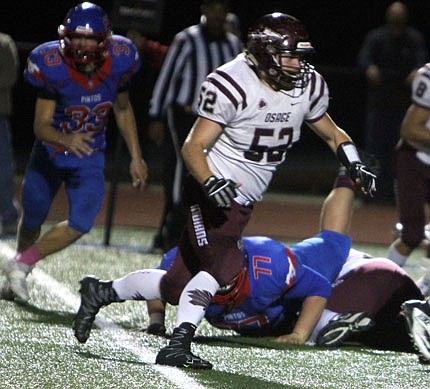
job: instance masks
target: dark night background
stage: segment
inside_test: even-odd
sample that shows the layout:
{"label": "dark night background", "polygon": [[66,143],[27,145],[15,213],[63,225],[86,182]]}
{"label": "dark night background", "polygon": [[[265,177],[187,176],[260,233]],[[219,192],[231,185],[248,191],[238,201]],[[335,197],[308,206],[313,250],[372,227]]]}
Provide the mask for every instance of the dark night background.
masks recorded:
{"label": "dark night background", "polygon": [[[239,16],[243,25],[243,33],[251,25],[254,20],[263,14],[278,11],[292,14],[302,20],[309,30],[312,41],[318,51],[315,60],[320,63],[344,66],[353,66],[360,43],[368,30],[381,24],[383,20],[385,9],[393,1],[381,0],[231,0],[231,10]],[[56,38],[57,27],[62,21],[68,9],[80,1],[61,0],[55,1],[50,0],[22,1],[2,1],[0,7],[0,29],[12,35],[17,41],[34,42],[42,42]],[[187,26],[197,22],[200,14],[200,0],[167,0],[165,8],[160,40],[165,43],[169,43],[175,33]],[[430,0],[404,0],[410,10],[412,24],[430,38]],[[113,9],[114,0],[93,0],[108,12]]]}
{"label": "dark night background", "polygon": [[[356,57],[364,37],[369,30],[383,24],[386,7],[394,1],[387,0],[248,0],[231,0],[231,11],[237,14],[241,20],[243,37],[247,36],[246,31],[259,16],[276,11],[288,13],[297,17],[307,26],[313,44],[317,51],[312,61],[325,78],[329,86],[331,97],[329,113],[341,127],[348,131],[359,146],[362,142],[366,92],[364,79],[355,68]],[[2,0],[0,7],[0,30],[11,35],[18,44],[22,69],[29,49],[37,43],[57,39],[57,28],[70,8],[80,1],[61,0],[57,1],[47,0],[20,1]],[[12,120],[14,132],[14,142],[18,163],[18,173],[28,156],[32,141],[32,129],[34,94],[32,90],[23,82],[21,77],[15,89],[15,110]],[[169,44],[175,34],[185,27],[198,22],[200,15],[200,0],[166,0],[160,34],[158,38],[162,43]],[[430,47],[430,0],[404,0],[410,11],[410,24],[419,30],[425,35],[428,46]],[[306,150],[327,152],[327,147],[310,132],[304,132],[300,144],[306,145]],[[103,1],[92,1],[101,6],[110,14],[114,6],[115,0]],[[293,149],[300,153],[302,145]],[[119,34],[123,31],[113,30]]]}

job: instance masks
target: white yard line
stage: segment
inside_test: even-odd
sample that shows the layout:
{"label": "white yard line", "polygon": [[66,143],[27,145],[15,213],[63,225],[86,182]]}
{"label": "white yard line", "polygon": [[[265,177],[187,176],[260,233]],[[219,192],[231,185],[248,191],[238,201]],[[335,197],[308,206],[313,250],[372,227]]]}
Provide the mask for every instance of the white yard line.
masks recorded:
{"label": "white yard line", "polygon": [[[178,388],[204,389],[205,387],[201,385],[177,368],[159,365],[155,364],[156,353],[152,350],[140,344],[138,346],[138,340],[110,319],[98,313],[94,323],[101,329],[106,330],[115,330],[106,332],[106,336],[108,336],[120,347],[127,350],[137,356],[139,360],[145,363],[150,367],[158,372]],[[39,287],[49,290],[51,294],[56,295],[65,304],[76,312],[80,304],[80,299],[65,286],[50,276],[42,270],[35,268],[29,276],[37,283]],[[0,256],[7,257],[12,257],[16,252],[4,242],[0,242]]]}

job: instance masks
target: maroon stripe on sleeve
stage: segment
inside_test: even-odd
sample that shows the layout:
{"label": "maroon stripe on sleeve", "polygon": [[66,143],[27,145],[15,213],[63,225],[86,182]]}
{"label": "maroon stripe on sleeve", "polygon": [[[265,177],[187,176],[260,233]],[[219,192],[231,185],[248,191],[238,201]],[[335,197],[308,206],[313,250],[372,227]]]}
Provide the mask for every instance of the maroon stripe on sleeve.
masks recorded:
{"label": "maroon stripe on sleeve", "polygon": [[310,112],[324,95],[325,88],[325,84],[324,80],[320,75],[321,84],[320,89],[318,95],[311,104],[310,107]]}
{"label": "maroon stripe on sleeve", "polygon": [[246,94],[245,92],[237,82],[228,74],[222,71],[218,70],[214,71],[219,75],[225,79],[235,88],[242,98],[243,100],[242,105],[242,109],[245,109],[247,106],[246,98]]}
{"label": "maroon stripe on sleeve", "polygon": [[310,90],[309,99],[311,99],[315,91],[316,83],[316,76],[315,72],[312,72],[310,82],[311,89]]}
{"label": "maroon stripe on sleeve", "polygon": [[210,76],[208,76],[207,79],[207,81],[212,83],[231,101],[237,111],[239,103],[233,95],[224,85],[214,78]]}
{"label": "maroon stripe on sleeve", "polygon": [[[428,79],[430,79],[430,73],[424,72],[426,73],[422,73],[422,76]],[[426,70],[429,71],[429,69]]]}

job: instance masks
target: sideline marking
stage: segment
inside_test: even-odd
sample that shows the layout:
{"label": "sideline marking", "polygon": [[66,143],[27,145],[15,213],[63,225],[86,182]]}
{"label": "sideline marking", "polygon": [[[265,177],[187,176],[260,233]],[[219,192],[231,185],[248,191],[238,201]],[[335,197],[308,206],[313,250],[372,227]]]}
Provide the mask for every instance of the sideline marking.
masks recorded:
{"label": "sideline marking", "polygon": [[[138,340],[127,332],[120,326],[107,317],[98,314],[94,322],[101,330],[108,330],[105,335],[110,337],[118,346],[129,351],[137,356],[139,360],[145,363],[151,368],[157,371],[169,381],[178,387],[186,389],[206,389],[178,368],[154,364],[156,353],[151,349],[138,344]],[[29,276],[36,282],[39,287],[46,289],[63,301],[64,304],[71,308],[76,312],[79,308],[80,304],[80,299],[65,286],[40,269],[34,268]],[[10,257],[15,255],[15,251],[3,242],[0,242],[0,256]]]}

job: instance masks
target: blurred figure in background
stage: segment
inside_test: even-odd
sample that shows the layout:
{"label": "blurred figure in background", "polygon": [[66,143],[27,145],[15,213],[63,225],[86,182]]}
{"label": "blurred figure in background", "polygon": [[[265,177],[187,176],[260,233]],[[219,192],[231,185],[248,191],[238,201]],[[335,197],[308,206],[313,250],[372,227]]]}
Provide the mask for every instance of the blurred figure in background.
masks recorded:
{"label": "blurred figure in background", "polygon": [[425,63],[428,55],[423,34],[408,25],[409,16],[407,6],[401,2],[394,2],[387,8],[385,16],[385,24],[369,32],[365,39],[358,56],[358,66],[364,73],[368,83],[367,110],[365,129],[365,149],[379,160],[381,168],[376,199],[383,201],[392,201],[394,197],[393,186],[393,161],[394,149],[399,137],[400,125],[409,104],[410,86],[416,70]]}
{"label": "blurred figure in background", "polygon": [[11,131],[10,117],[12,110],[12,89],[17,79],[19,67],[19,60],[16,46],[11,36],[0,32],[0,235],[16,234],[18,215],[18,209],[14,200],[15,184],[14,186],[15,165]]}
{"label": "blurred figure in background", "polygon": [[226,31],[236,35],[240,40],[242,36],[241,25],[239,17],[235,14],[231,12],[227,14],[225,26]]}
{"label": "blurred figure in background", "polygon": [[[199,24],[188,27],[176,35],[171,45],[154,89],[149,114],[152,120],[149,130],[151,138],[157,143],[162,145],[162,155],[164,167],[164,176],[163,181],[165,200],[165,205],[160,226],[153,242],[153,251],[160,252],[166,251],[177,244],[185,223],[184,212],[182,208],[182,184],[186,169],[183,162],[180,150],[185,139],[197,116],[197,106],[201,84],[209,73],[217,67],[234,58],[242,49],[242,44],[238,37],[225,30],[228,7],[228,0],[204,0],[201,6],[202,18]],[[165,128],[166,120],[168,129]]]}
{"label": "blurred figure in background", "polygon": [[[418,72],[413,81],[411,97],[412,102],[406,114],[401,127],[401,137],[396,152],[396,186],[397,206],[399,214],[399,220],[402,227],[399,237],[391,244],[387,257],[403,267],[409,255],[421,244],[425,237],[426,207],[430,202],[430,88],[430,63],[426,63]],[[430,249],[428,241],[424,241],[426,248],[426,257],[429,258],[428,268],[425,275],[417,281],[420,288],[430,290]]]}
{"label": "blurred figure in background", "polygon": [[149,104],[154,86],[160,71],[168,50],[168,46],[162,44],[145,35],[142,25],[134,24],[127,30],[126,35],[135,45],[139,53],[141,60],[141,65],[140,69],[133,77],[133,81],[129,88],[129,96],[134,109],[143,155],[148,165],[160,159],[160,150],[157,144],[152,141],[148,134],[148,129],[149,121],[148,116]]}
{"label": "blurred figure in background", "polygon": [[[241,39],[242,35],[240,22],[239,17],[235,14],[231,12],[228,12],[225,20],[225,24],[224,27],[226,32],[229,32],[235,35]],[[206,15],[202,14],[200,20],[200,24],[206,24],[207,20]]]}

